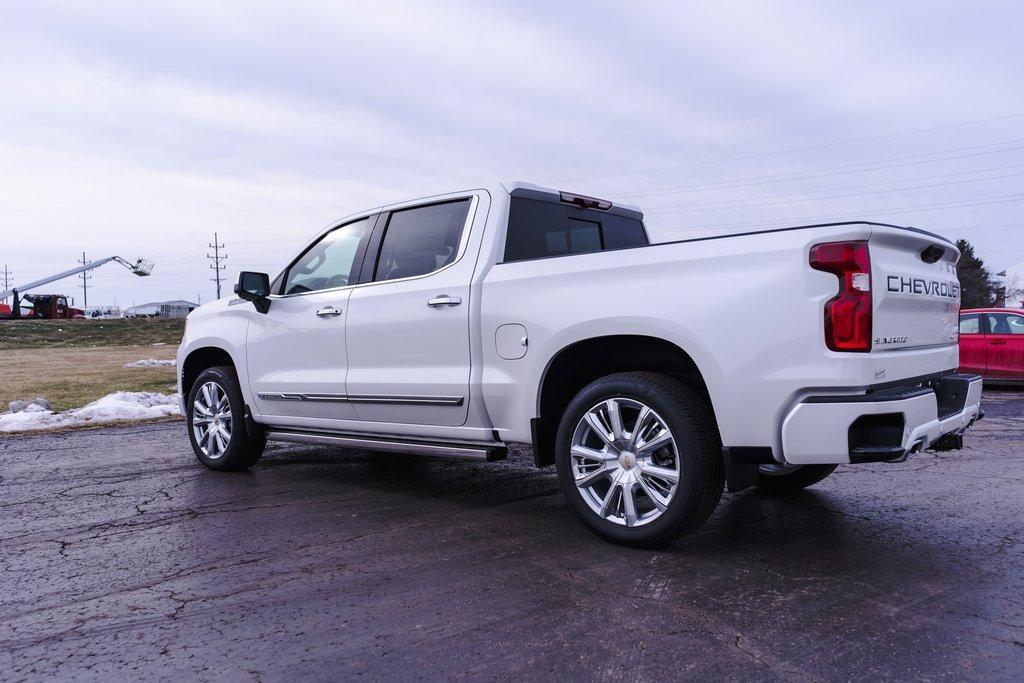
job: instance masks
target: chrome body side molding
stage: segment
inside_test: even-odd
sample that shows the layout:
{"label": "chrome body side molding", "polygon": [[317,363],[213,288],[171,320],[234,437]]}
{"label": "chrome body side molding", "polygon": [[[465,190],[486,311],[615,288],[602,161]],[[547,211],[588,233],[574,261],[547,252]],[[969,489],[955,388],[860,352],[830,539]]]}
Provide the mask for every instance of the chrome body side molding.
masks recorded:
{"label": "chrome body side molding", "polygon": [[295,393],[261,392],[257,394],[260,399],[265,400],[335,402],[362,403],[393,404],[459,406],[464,403],[464,396],[415,396],[393,395],[356,395],[321,393]]}
{"label": "chrome body side molding", "polygon": [[411,396],[389,395],[350,395],[347,400],[354,403],[389,403],[431,405],[462,406],[465,397],[457,396]]}

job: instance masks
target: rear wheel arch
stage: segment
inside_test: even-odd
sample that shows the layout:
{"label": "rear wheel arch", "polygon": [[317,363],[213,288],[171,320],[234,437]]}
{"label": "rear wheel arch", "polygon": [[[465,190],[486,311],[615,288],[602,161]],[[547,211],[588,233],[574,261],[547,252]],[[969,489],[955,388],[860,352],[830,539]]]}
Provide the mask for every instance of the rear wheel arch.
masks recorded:
{"label": "rear wheel arch", "polygon": [[550,360],[542,376],[537,397],[537,415],[531,423],[535,463],[539,467],[555,464],[555,440],[562,413],[579,391],[600,377],[621,372],[654,372],[669,376],[685,384],[705,400],[714,417],[714,409],[704,377],[693,358],[681,347],[663,338],[643,335],[606,335],[577,341],[559,350]]}

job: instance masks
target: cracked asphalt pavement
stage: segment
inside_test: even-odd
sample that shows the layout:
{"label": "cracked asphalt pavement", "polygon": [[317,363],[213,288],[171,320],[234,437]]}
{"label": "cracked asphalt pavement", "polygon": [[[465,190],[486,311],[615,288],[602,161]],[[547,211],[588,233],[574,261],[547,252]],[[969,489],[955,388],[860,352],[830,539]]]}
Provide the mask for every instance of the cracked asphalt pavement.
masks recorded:
{"label": "cracked asphalt pavement", "polygon": [[372,678],[718,678],[761,679],[970,678],[1021,680],[1024,670],[1024,392],[985,393],[986,418],[969,434],[964,451],[922,455],[906,463],[843,467],[815,488],[791,497],[771,497],[753,490],[727,495],[707,526],[661,551],[639,551],[612,546],[587,533],[564,504],[552,469],[536,470],[523,450],[494,465],[303,446],[272,446],[252,472],[233,474],[209,472],[195,462],[180,422],[1,439],[0,454],[0,676],[5,679],[139,677],[229,679],[339,678],[362,674]]}

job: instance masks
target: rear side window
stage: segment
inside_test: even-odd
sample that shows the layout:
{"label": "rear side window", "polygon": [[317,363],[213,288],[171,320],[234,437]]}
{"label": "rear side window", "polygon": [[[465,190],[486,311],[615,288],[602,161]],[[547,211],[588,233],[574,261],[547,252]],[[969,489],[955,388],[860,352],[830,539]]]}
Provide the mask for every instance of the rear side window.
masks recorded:
{"label": "rear side window", "polygon": [[965,314],[960,316],[959,331],[960,334],[976,334],[980,333],[980,314]]}
{"label": "rear side window", "polygon": [[572,205],[517,197],[512,197],[504,258],[505,262],[545,257],[585,253],[648,245],[648,240],[641,220],[592,209],[582,209]]}
{"label": "rear side window", "polygon": [[1003,313],[988,313],[989,330],[991,334],[1005,334],[1024,335],[1024,317],[1019,315]]}
{"label": "rear side window", "polygon": [[467,199],[406,209],[391,213],[382,241],[374,277],[375,282],[422,275],[435,271],[453,262],[457,255],[471,200]]}

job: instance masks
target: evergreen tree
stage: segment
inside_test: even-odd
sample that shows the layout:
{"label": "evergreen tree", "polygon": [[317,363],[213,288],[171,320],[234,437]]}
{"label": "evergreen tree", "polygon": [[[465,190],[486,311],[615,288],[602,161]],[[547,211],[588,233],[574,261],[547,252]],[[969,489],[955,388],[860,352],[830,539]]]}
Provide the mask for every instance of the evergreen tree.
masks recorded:
{"label": "evergreen tree", "polygon": [[996,286],[982,260],[976,256],[973,245],[964,238],[957,240],[956,245],[962,254],[957,267],[957,274],[961,287],[961,308],[980,308],[993,306],[996,298]]}

